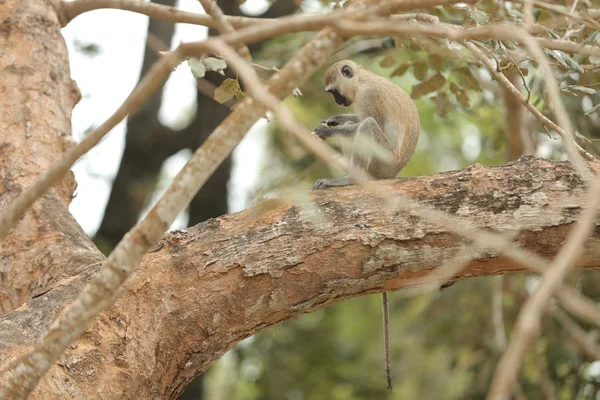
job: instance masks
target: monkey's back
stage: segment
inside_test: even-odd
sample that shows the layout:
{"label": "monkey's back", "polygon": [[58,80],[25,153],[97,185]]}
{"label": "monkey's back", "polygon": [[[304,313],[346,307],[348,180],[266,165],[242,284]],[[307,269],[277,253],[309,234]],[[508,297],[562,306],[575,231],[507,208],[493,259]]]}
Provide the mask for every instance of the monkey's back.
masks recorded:
{"label": "monkey's back", "polygon": [[370,117],[374,118],[388,136],[395,149],[397,172],[405,166],[415,150],[420,132],[420,122],[417,108],[415,103],[408,93],[390,80],[365,70],[363,70],[360,77],[359,89],[356,94],[355,103],[355,109],[361,120]]}

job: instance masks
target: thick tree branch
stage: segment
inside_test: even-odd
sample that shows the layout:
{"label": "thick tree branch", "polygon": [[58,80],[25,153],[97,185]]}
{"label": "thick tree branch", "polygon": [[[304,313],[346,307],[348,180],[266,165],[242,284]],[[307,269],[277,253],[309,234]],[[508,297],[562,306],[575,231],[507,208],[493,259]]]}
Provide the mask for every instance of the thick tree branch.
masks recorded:
{"label": "thick tree branch", "polygon": [[[312,197],[326,219],[322,225],[315,225],[299,206],[270,201],[243,212],[211,220],[192,228],[165,236],[127,282],[119,300],[98,318],[50,371],[31,398],[78,396],[103,399],[136,397],[145,398],[160,392],[167,398],[175,398],[188,382],[237,342],[267,327],[346,298],[388,290],[395,290],[439,279],[430,273],[454,258],[466,241],[451,231],[426,222],[416,214],[382,212],[382,200],[356,186],[344,188],[313,192]],[[525,158],[505,166],[486,168],[479,166],[442,174],[382,182],[389,190],[458,216],[479,228],[511,234],[516,221],[522,228],[514,243],[547,258],[554,257],[583,208],[585,187],[569,163]],[[80,283],[67,282],[0,320],[0,359],[3,365],[23,352],[48,325],[63,304],[70,285]],[[454,276],[458,279],[523,271],[523,267],[508,258],[477,248],[481,255]],[[600,264],[600,234],[594,232],[588,241],[582,255],[575,264],[579,268],[598,268]],[[25,336],[18,334],[23,324],[32,327]]]}

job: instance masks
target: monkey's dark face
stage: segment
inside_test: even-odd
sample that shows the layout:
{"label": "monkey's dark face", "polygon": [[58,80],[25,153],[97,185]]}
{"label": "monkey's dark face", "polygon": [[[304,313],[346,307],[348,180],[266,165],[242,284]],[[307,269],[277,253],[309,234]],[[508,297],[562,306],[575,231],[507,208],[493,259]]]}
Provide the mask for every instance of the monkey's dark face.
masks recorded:
{"label": "monkey's dark face", "polygon": [[341,105],[346,107],[351,105],[351,102],[345,97],[339,93],[339,91],[335,89],[328,90],[328,92],[332,94],[337,104]]}
{"label": "monkey's dark face", "polygon": [[332,94],[336,103],[345,107],[349,106],[354,102],[354,98],[356,94],[357,74],[360,66],[350,60],[344,60],[334,64],[326,71],[325,76],[326,91]]}

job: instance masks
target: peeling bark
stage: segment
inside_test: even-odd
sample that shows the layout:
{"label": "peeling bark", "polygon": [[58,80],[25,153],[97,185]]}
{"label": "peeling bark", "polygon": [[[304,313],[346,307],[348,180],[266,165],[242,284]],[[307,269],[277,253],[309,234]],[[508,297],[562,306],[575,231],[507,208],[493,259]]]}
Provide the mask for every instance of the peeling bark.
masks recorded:
{"label": "peeling bark", "polygon": [[[72,145],[71,130],[71,110],[80,97],[79,90],[70,77],[68,55],[55,10],[61,1],[7,0],[0,4],[0,214],[23,189],[29,186],[55,161],[61,158]],[[62,279],[75,274],[81,269],[100,261],[102,257],[67,210],[76,186],[72,172],[35,204],[0,246],[0,315],[13,310],[33,297],[46,291]]]}
{"label": "peeling bark", "polygon": [[[428,281],[427,274],[451,259],[464,243],[463,239],[445,229],[423,222],[419,217],[402,211],[384,212],[382,201],[356,186],[313,192],[312,197],[323,220],[317,225],[299,207],[292,204],[269,201],[242,212],[210,220],[189,229],[170,233],[149,253],[127,283],[119,300],[99,317],[49,372],[31,398],[175,398],[193,378],[238,342],[265,328],[347,298],[388,290],[396,290]],[[521,226],[514,242],[544,257],[553,258],[583,206],[581,198],[585,188],[569,162],[554,162],[529,157],[503,166],[485,168],[477,164],[465,170],[421,177],[382,181],[392,190],[473,222],[478,227],[501,232],[512,232]],[[0,320],[0,358],[2,365],[22,353],[47,326],[67,299],[72,299],[86,275],[68,281]],[[491,252],[483,252],[481,257],[469,263],[454,279],[520,272],[524,267]],[[597,268],[600,264],[600,234],[596,232],[588,240],[584,254],[577,261],[578,268]]]}

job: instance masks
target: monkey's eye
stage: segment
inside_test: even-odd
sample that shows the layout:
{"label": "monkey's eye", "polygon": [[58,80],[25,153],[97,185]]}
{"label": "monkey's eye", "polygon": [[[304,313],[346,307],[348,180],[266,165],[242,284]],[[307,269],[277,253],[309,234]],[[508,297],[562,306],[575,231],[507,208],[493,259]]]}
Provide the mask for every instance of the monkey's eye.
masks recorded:
{"label": "monkey's eye", "polygon": [[353,76],[353,71],[351,67],[347,65],[344,65],[341,70],[343,76],[347,78],[352,78]]}

